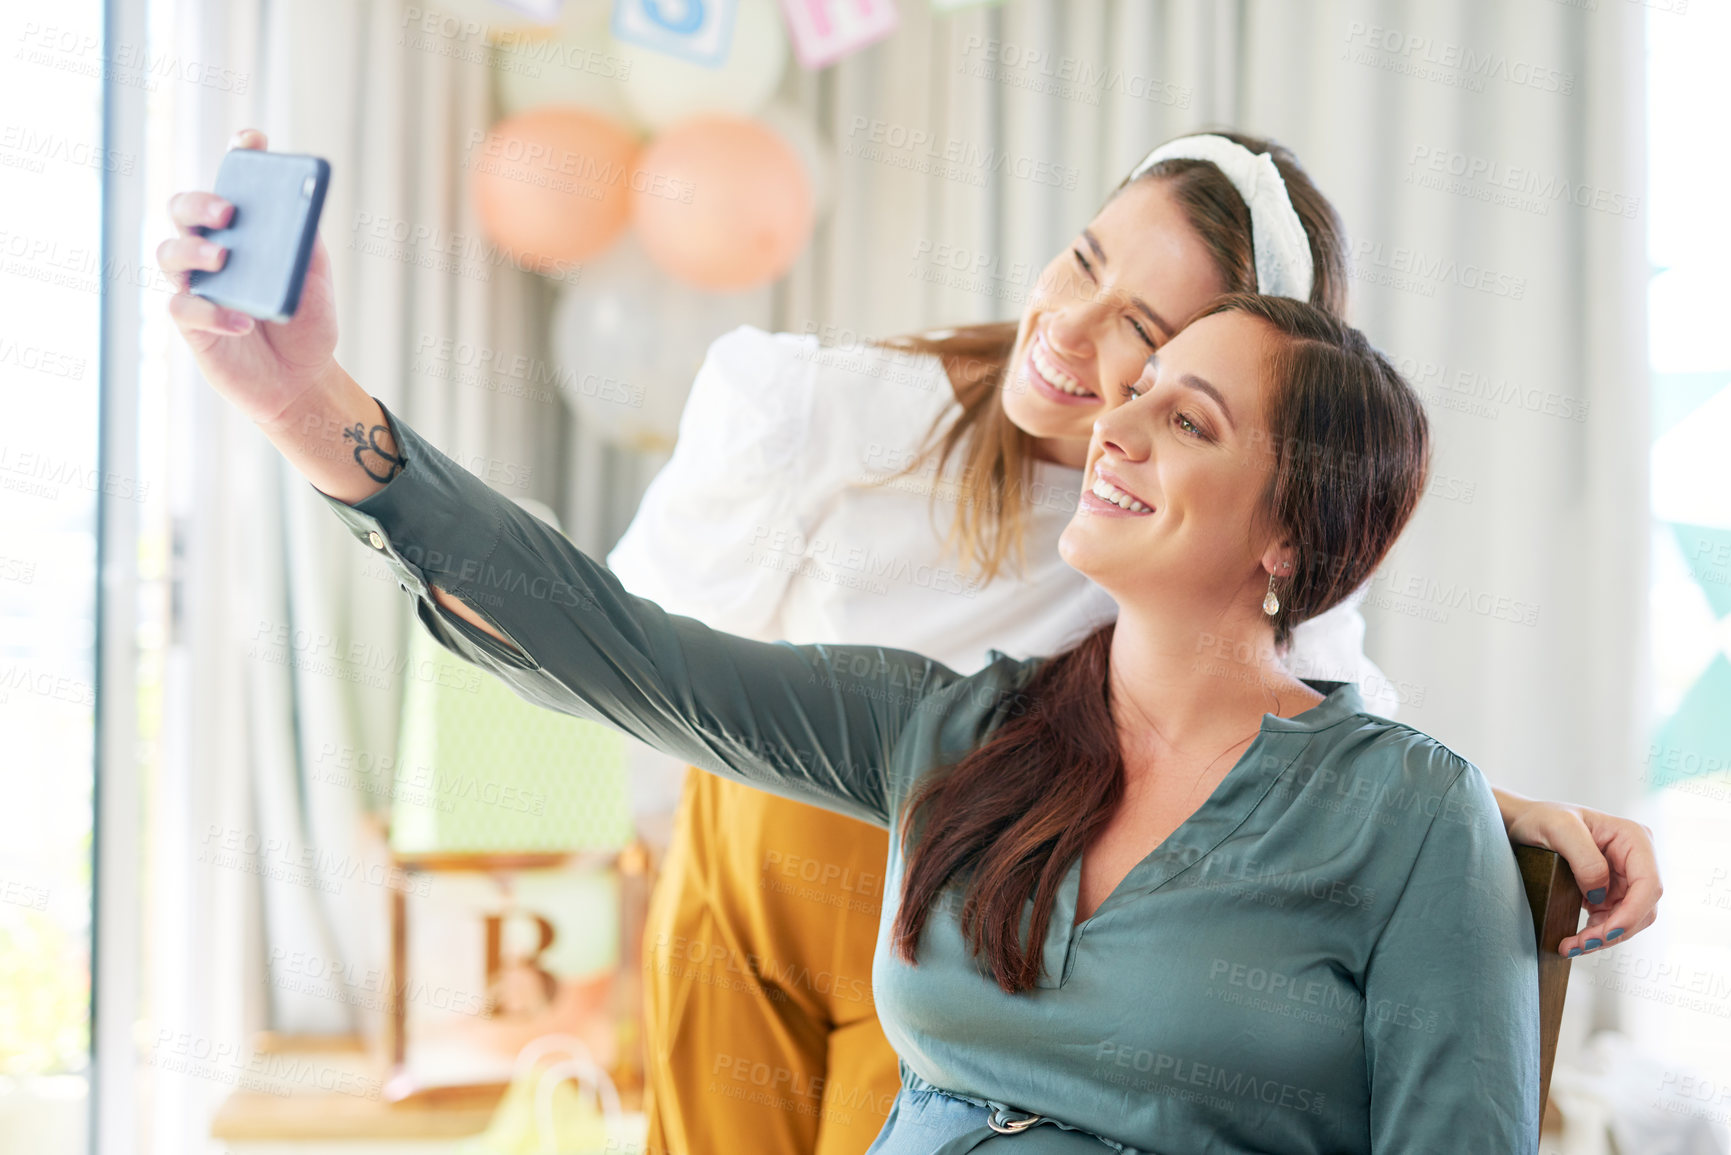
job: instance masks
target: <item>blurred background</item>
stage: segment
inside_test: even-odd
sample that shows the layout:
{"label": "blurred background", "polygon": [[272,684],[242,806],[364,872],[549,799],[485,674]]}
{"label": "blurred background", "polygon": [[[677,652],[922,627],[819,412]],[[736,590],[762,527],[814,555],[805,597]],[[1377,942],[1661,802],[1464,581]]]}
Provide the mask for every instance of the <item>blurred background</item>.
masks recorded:
{"label": "blurred background", "polygon": [[[345,368],[456,460],[599,555],[610,549],[672,445],[685,392],[709,342],[740,323],[817,335],[826,346],[1019,314],[1036,277],[1149,147],[1190,130],[1231,126],[1289,145],[1342,213],[1352,244],[1352,316],[1423,392],[1438,440],[1433,487],[1366,599],[1367,649],[1397,687],[1402,717],[1474,760],[1500,786],[1635,816],[1656,831],[1666,886],[1659,922],[1633,942],[1574,962],[1552,1099],[1566,1117],[1548,1152],[1723,1152],[1731,1116],[1731,391],[1728,7],[1698,0],[1477,0],[877,2],[240,0],[24,0],[0,24],[0,785],[0,1151],[73,1153],[458,1151],[492,1121],[519,1047],[550,1030],[583,1038],[634,1106],[635,925],[678,782],[675,766],[614,734],[529,710],[411,627],[410,603],[258,434],[203,385],[169,319],[156,256],[174,190],[210,187],[232,132],[262,127],[274,151],[322,155],[333,167],[320,230],[334,267]],[[667,211],[720,191],[722,219]],[[536,162],[551,155],[586,157],[584,172]]]}

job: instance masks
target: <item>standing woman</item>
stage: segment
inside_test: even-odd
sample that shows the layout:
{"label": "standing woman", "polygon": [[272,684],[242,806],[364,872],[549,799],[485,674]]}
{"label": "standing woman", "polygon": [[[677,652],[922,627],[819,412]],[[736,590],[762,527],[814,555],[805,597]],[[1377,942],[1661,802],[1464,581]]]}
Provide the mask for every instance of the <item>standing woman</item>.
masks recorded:
{"label": "standing woman", "polygon": [[[607,563],[630,591],[727,633],[799,643],[869,642],[925,654],[964,674],[982,669],[994,648],[1015,657],[1058,654],[1117,615],[1113,600],[1059,557],[1056,540],[1074,512],[1093,423],[1121,405],[1150,356],[1219,293],[1253,291],[1303,298],[1337,317],[1346,311],[1346,247],[1336,212],[1285,148],[1237,132],[1183,137],[1156,148],[1121,184],[1086,229],[1044,269],[1020,322],[980,325],[848,351],[819,348],[816,339],[743,327],[715,341],[693,385],[675,450]],[[900,1086],[898,1063],[873,1010],[871,967],[882,899],[886,830],[694,768],[689,769],[645,935],[651,1155],[860,1155],[878,1134]],[[1596,911],[1588,927],[1562,944],[1565,953],[1625,939],[1651,921],[1659,890],[1648,831],[1626,819],[1496,792],[1510,838],[1555,848],[1567,857]],[[1357,682],[1370,711],[1392,717],[1399,696],[1362,653],[1364,625],[1354,598],[1297,628],[1287,660],[1296,676]],[[1196,667],[1219,669],[1218,659],[1201,653]]]}

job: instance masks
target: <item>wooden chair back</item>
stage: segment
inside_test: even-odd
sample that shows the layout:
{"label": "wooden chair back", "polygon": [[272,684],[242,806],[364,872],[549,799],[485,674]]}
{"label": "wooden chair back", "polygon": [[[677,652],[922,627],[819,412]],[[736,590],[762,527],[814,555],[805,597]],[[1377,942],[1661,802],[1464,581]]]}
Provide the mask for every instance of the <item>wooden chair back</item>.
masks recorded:
{"label": "wooden chair back", "polygon": [[1558,943],[1578,929],[1582,897],[1567,862],[1556,852],[1534,846],[1516,845],[1514,849],[1534,923],[1538,954],[1540,1038],[1541,1114],[1546,1104],[1566,994],[1570,960],[1558,953]]}

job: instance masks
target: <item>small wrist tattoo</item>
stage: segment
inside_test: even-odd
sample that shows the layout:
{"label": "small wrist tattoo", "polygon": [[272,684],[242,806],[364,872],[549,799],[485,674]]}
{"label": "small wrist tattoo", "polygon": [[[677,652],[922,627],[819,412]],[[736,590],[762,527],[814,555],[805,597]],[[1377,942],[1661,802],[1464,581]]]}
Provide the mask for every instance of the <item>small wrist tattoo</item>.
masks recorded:
{"label": "small wrist tattoo", "polygon": [[403,456],[391,452],[379,444],[380,435],[384,436],[388,444],[394,445],[389,428],[379,424],[366,431],[362,422],[357,422],[352,426],[343,430],[344,439],[355,441],[354,457],[358,465],[374,480],[382,483],[389,482],[402,471],[407,462]]}

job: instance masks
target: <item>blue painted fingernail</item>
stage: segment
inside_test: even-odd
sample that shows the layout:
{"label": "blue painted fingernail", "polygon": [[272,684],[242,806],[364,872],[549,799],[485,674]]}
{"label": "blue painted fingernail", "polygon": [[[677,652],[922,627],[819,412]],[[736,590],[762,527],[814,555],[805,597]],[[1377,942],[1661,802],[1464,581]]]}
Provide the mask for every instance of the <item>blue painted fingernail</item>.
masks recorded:
{"label": "blue painted fingernail", "polygon": [[1597,948],[1603,945],[1603,941],[1598,938],[1593,938],[1586,941],[1585,945],[1585,949],[1589,951]]}
{"label": "blue painted fingernail", "polygon": [[1582,953],[1581,948],[1577,947],[1575,948],[1571,948],[1566,957],[1572,958]]}
{"label": "blue painted fingernail", "polygon": [[1592,890],[1587,893],[1586,898],[1589,903],[1599,903],[1604,901],[1606,894],[1606,887],[1600,887]]}
{"label": "blue painted fingernail", "polygon": [[1624,928],[1615,928],[1606,936],[1608,941],[1613,940],[1624,933]]}

